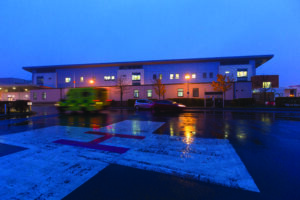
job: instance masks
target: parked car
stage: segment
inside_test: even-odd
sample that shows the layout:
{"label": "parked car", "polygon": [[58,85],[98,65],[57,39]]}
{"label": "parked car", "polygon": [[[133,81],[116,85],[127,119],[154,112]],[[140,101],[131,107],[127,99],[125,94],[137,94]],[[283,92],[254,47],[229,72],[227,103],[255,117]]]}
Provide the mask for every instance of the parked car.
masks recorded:
{"label": "parked car", "polygon": [[153,105],[153,101],[152,100],[144,99],[139,99],[135,101],[134,107],[136,110],[141,109],[151,109]]}
{"label": "parked car", "polygon": [[156,112],[163,111],[182,111],[186,106],[182,104],[176,103],[175,101],[167,100],[157,100],[159,101],[155,101],[153,107],[152,107]]}

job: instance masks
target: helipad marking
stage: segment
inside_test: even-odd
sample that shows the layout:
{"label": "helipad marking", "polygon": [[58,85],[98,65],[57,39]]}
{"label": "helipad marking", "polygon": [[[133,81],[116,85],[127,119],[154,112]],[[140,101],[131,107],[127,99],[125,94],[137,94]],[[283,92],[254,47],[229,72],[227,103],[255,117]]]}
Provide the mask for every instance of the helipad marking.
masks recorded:
{"label": "helipad marking", "polygon": [[[98,129],[62,126],[55,126],[18,133],[0,136],[0,142],[28,148],[27,150],[0,157],[0,196],[4,199],[34,199],[38,198],[53,199],[61,199],[103,169],[110,163],[119,164],[142,169],[196,179],[201,181],[214,183],[229,187],[238,188],[258,192],[259,190],[241,160],[228,140],[196,138],[190,138],[188,142],[185,137],[151,134],[157,129],[162,126],[164,122],[127,120]],[[88,148],[76,148],[72,146],[53,143],[58,140],[65,140],[97,144],[98,140],[103,145],[130,148],[125,154],[118,154],[108,151],[101,151]],[[103,141],[98,135],[118,135],[118,137],[112,137]],[[138,137],[146,137],[140,140],[132,140],[132,137]],[[94,131],[93,134],[84,134],[88,131]]]}
{"label": "helipad marking", "polygon": [[82,142],[70,140],[67,140],[63,139],[54,141],[54,143],[69,145],[74,146],[82,147],[87,148],[100,150],[112,152],[122,154],[128,151],[130,148],[119,147],[106,145],[98,144],[113,137],[127,138],[134,139],[143,139],[146,137],[142,136],[125,135],[119,134],[115,134],[105,133],[93,131],[88,131],[84,133],[102,135],[105,137],[101,137],[93,140],[89,142]]}

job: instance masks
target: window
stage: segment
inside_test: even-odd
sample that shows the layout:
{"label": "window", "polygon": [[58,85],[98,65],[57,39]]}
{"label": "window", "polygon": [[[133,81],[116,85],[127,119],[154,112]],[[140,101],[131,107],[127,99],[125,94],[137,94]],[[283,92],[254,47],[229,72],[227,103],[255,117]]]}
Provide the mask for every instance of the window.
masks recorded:
{"label": "window", "polygon": [[159,74],[159,79],[162,80],[162,74]]}
{"label": "window", "polygon": [[109,76],[104,76],[104,80],[107,81],[108,81],[112,78]]}
{"label": "window", "polygon": [[193,88],[193,97],[199,97],[199,88]]}
{"label": "window", "polygon": [[134,90],[134,98],[138,98],[139,96],[139,90]]}
{"label": "window", "polygon": [[174,79],[174,74],[170,74],[170,79]]}
{"label": "window", "polygon": [[271,88],[271,82],[263,82],[263,88]]}
{"label": "window", "polygon": [[140,81],[141,78],[140,73],[132,73],[132,80],[135,81]]}
{"label": "window", "polygon": [[46,92],[42,92],[42,99],[45,100],[46,98]]}
{"label": "window", "polygon": [[115,80],[115,76],[111,76],[111,80]]}
{"label": "window", "polygon": [[229,71],[225,71],[225,74],[229,74],[231,72]]}
{"label": "window", "polygon": [[178,79],[179,79],[179,74],[175,74],[175,78]]}
{"label": "window", "polygon": [[207,73],[203,73],[203,78],[207,78]]}
{"label": "window", "polygon": [[66,83],[70,83],[71,82],[71,78],[70,77],[66,77],[65,80]]}
{"label": "window", "polygon": [[152,90],[147,90],[147,96],[148,98],[152,98]]}
{"label": "window", "polygon": [[157,78],[156,74],[153,74],[153,80],[156,80]]}
{"label": "window", "polygon": [[213,72],[210,72],[209,74],[209,78],[213,78]]}
{"label": "window", "polygon": [[42,76],[37,76],[36,79],[37,85],[43,85],[44,83],[44,77]]}
{"label": "window", "polygon": [[238,69],[237,73],[237,77],[247,77],[248,76],[248,72],[247,69]]}
{"label": "window", "polygon": [[33,92],[33,100],[37,100],[37,93],[35,92]]}
{"label": "window", "polygon": [[177,92],[177,96],[179,97],[183,97],[183,93],[184,93],[183,89],[178,89]]}
{"label": "window", "polygon": [[196,78],[196,74],[194,72],[192,75],[192,79],[195,79]]}
{"label": "window", "polygon": [[80,77],[80,82],[84,82],[84,77]]}

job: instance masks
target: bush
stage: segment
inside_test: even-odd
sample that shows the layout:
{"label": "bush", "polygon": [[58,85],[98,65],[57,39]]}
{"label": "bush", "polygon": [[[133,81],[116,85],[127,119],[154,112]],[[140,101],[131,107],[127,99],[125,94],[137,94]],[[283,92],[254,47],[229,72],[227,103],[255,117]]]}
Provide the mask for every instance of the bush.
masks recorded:
{"label": "bush", "polygon": [[300,97],[278,97],[276,98],[275,99],[275,103],[277,107],[293,106],[300,106]]}
{"label": "bush", "polygon": [[244,106],[242,107],[248,106],[252,106],[256,104],[256,102],[254,98],[238,98],[240,99],[235,99],[231,101],[231,105],[234,106]]}

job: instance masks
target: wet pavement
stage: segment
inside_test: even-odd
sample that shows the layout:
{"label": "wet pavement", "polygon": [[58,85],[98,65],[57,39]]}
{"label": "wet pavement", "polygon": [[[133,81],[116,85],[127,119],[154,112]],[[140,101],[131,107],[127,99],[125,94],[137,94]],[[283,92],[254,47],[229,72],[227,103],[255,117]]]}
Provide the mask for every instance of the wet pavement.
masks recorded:
{"label": "wet pavement", "polygon": [[300,175],[300,112],[281,112],[204,111],[177,113],[152,113],[148,111],[115,110],[107,111],[92,115],[74,114],[58,115],[52,107],[47,107],[40,106],[37,110],[38,115],[24,119],[0,124],[0,186],[0,199],[62,199],[129,199],[300,199],[299,185]]}

